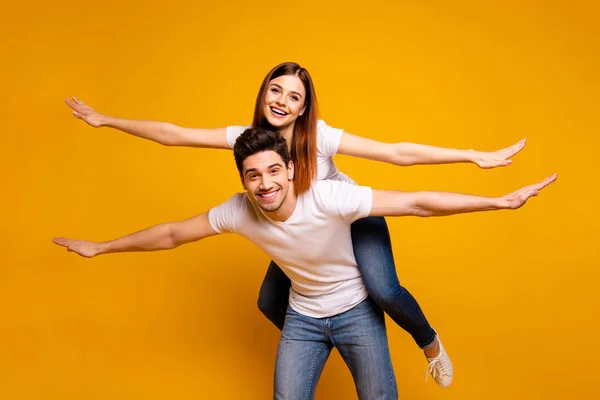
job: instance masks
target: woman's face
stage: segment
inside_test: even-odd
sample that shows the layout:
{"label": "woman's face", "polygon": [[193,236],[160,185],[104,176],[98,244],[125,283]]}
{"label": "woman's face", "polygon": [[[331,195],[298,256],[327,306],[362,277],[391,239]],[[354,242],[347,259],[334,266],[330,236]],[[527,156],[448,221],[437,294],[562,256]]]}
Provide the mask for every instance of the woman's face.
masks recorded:
{"label": "woman's face", "polygon": [[302,115],[305,110],[306,96],[305,88],[300,78],[294,75],[284,75],[271,80],[268,84],[264,100],[263,109],[264,115],[271,126],[278,129],[283,129],[293,125],[298,117]]}

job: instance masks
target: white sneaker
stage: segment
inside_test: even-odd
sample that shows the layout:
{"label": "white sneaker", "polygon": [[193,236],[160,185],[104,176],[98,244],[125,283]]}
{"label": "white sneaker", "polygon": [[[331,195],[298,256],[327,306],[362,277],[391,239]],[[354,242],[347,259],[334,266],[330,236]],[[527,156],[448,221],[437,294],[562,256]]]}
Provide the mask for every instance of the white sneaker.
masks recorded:
{"label": "white sneaker", "polygon": [[426,357],[429,363],[426,372],[426,383],[428,380],[428,376],[430,373],[439,387],[446,388],[451,384],[453,379],[453,369],[452,364],[438,336],[437,339],[439,343],[440,352],[437,357],[432,358]]}

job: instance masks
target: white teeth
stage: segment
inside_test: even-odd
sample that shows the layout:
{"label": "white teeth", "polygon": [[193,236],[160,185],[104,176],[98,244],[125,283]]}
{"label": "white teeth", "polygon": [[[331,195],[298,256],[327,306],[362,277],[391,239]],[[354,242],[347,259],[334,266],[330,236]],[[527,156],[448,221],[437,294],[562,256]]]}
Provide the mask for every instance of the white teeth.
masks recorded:
{"label": "white teeth", "polygon": [[275,113],[279,115],[282,115],[283,116],[287,114],[285,113],[284,112],[274,108],[271,108],[271,110]]}
{"label": "white teeth", "polygon": [[260,194],[258,196],[264,199],[269,200],[275,197],[277,191],[276,191],[268,193]]}

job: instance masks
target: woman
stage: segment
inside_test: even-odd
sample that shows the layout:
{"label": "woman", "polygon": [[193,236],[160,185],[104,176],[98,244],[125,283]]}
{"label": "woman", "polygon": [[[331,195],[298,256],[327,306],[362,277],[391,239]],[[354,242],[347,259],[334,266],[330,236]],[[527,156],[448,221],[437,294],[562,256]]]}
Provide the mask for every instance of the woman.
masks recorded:
{"label": "woman", "polygon": [[[317,120],[317,101],[312,80],[307,70],[294,63],[283,63],[272,69],[264,79],[257,97],[252,126],[262,126],[277,130],[287,139],[295,166],[294,184],[297,192],[304,193],[315,179],[333,179],[355,183],[337,169],[331,157],[336,154],[345,154],[399,165],[434,164],[472,162],[483,168],[491,168],[510,164],[510,158],[519,152],[525,144],[524,139],[513,146],[494,152],[481,152],[470,150],[458,150],[406,143],[389,144],[359,137],[329,126],[323,120]],[[428,370],[440,386],[447,387],[452,381],[452,365],[439,339],[412,295],[400,285],[396,273],[388,229],[384,218],[371,217],[354,222],[352,226],[352,240],[357,263],[370,296],[397,324],[410,333],[429,361]],[[215,129],[198,129],[184,128],[164,122],[126,120],[102,115],[74,97],[66,100],[75,116],[94,127],[107,126],[166,145],[232,149],[236,139],[247,127],[237,126]],[[275,263],[271,262],[261,288],[258,303],[260,309],[278,328],[282,330],[288,301],[290,282]]]}

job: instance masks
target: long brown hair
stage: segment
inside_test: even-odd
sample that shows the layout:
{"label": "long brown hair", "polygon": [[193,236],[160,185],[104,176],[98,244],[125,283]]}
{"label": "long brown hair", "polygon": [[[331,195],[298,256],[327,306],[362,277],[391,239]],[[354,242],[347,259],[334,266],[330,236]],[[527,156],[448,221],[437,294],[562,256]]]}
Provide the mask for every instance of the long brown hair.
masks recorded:
{"label": "long brown hair", "polygon": [[272,128],[264,115],[263,104],[269,82],[278,77],[286,75],[293,75],[298,77],[304,85],[306,96],[304,113],[298,117],[295,123],[290,155],[295,166],[294,185],[296,193],[300,194],[306,192],[316,177],[317,169],[317,101],[312,79],[308,71],[296,63],[292,62],[285,62],[274,67],[265,77],[260,88],[256,101],[252,126]]}

